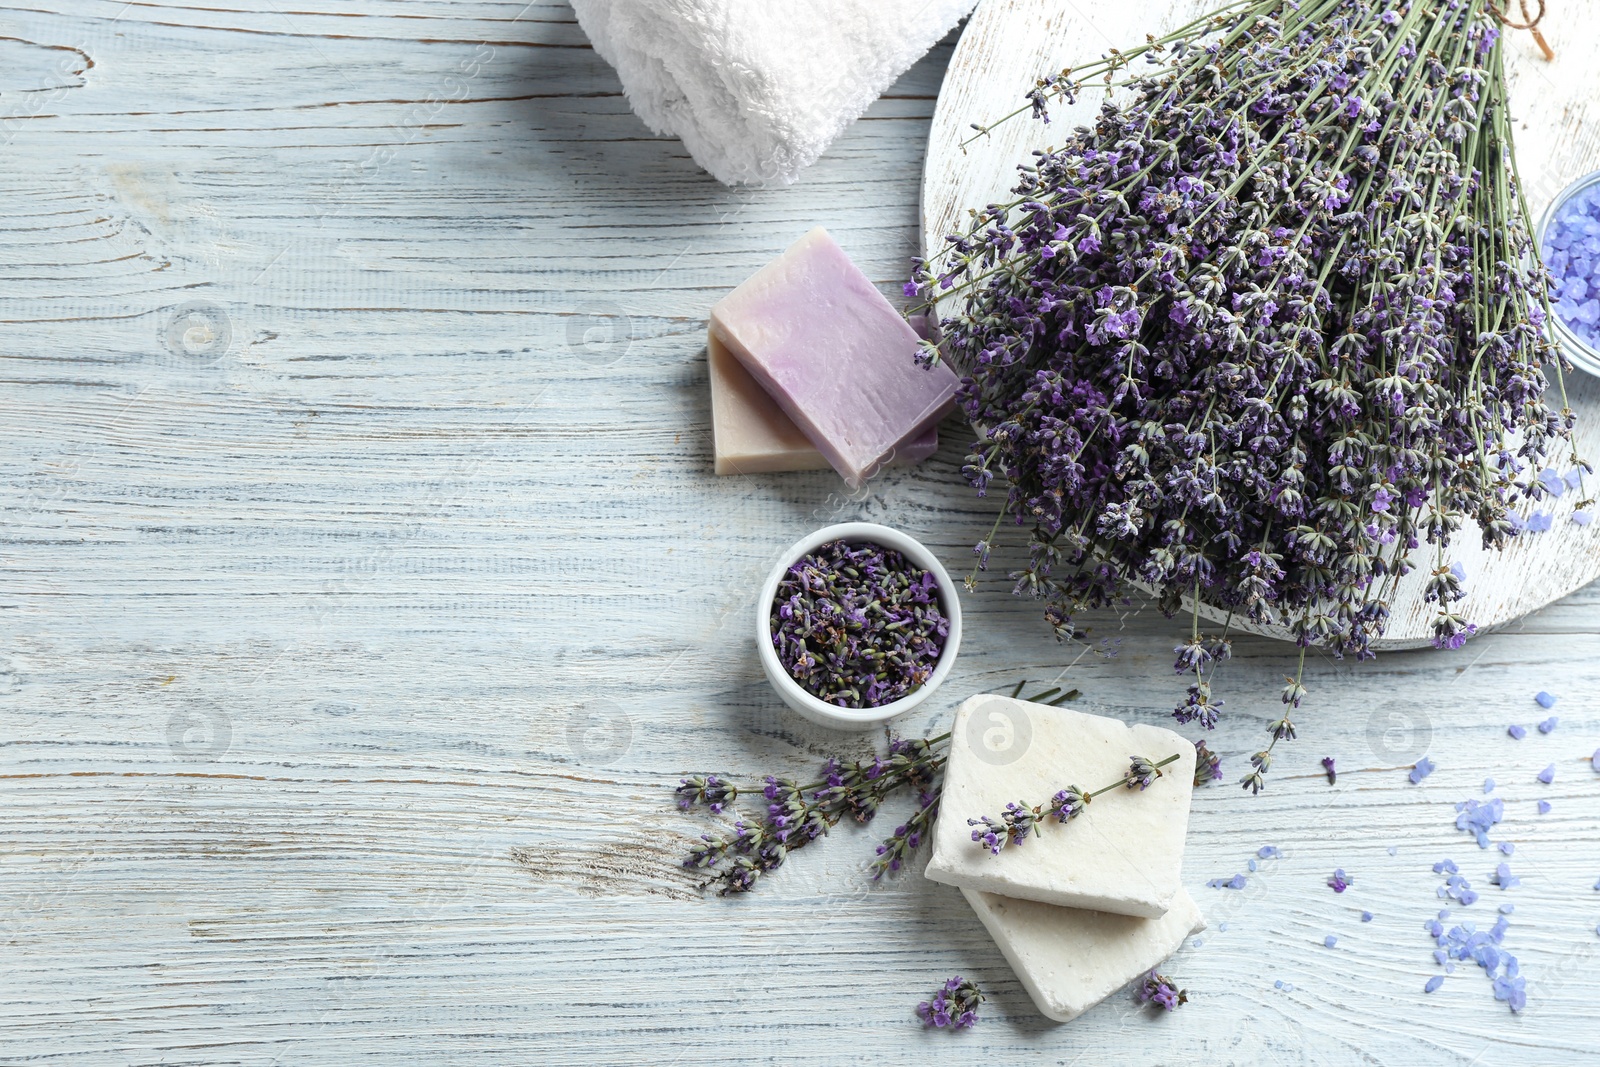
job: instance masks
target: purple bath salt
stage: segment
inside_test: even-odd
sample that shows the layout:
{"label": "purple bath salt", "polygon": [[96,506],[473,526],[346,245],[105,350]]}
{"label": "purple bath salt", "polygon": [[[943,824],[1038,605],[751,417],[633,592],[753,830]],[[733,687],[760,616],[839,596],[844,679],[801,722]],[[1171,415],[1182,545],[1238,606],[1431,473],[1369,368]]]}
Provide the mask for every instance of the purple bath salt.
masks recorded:
{"label": "purple bath salt", "polygon": [[1591,347],[1600,348],[1600,184],[1593,184],[1570,197],[1556,209],[1542,237],[1541,254],[1553,277],[1551,290],[1556,315],[1566,327]]}

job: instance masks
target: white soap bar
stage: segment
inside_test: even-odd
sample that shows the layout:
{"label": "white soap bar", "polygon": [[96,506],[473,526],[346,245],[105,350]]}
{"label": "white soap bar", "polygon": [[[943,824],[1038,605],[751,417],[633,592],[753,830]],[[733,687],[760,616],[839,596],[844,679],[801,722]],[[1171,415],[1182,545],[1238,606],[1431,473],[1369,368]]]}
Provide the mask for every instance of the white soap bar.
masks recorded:
{"label": "white soap bar", "polygon": [[[1180,890],[1181,863],[1193,786],[1195,746],[1171,730],[993,695],[980,695],[965,701],[956,714],[928,878],[963,888],[1069,907],[1145,917],[1163,916]],[[1008,802],[1040,806],[1070,784],[1087,794],[1125,777],[1133,754],[1157,761],[1174,754],[1178,756],[1146,790],[1120,788],[1094,799],[1079,816],[1063,824],[1052,819],[1020,844],[1007,845],[997,856],[972,839],[968,818],[1001,817]]]}
{"label": "white soap bar", "polygon": [[1178,949],[1189,935],[1203,930],[1206,924],[1194,900],[1180,888],[1164,917],[1152,919],[1066,908],[968,890],[962,892],[1043,1014],[1056,1021],[1069,1021],[1155,967]]}

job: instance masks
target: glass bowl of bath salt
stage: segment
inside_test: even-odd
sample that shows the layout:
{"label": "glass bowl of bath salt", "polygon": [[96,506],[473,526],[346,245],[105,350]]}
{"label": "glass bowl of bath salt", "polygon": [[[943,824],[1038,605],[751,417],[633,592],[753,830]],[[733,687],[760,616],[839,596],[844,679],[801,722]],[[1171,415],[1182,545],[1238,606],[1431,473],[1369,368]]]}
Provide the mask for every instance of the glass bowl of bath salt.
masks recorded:
{"label": "glass bowl of bath salt", "polygon": [[1537,232],[1540,254],[1553,279],[1550,293],[1554,315],[1551,331],[1573,365],[1600,377],[1600,170],[1575,180],[1558,195],[1541,218]]}

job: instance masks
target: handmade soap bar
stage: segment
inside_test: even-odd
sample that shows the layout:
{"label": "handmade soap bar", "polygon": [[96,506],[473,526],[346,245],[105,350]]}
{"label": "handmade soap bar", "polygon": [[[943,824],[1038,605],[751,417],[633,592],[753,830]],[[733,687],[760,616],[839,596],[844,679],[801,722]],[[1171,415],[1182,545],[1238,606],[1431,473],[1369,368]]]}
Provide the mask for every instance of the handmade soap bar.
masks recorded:
{"label": "handmade soap bar", "polygon": [[711,308],[711,329],[853,489],[857,488],[908,443],[936,424],[951,409],[957,378],[943,363],[929,370],[915,365],[918,336],[822,228],[808,234]]}
{"label": "handmade soap bar", "polygon": [[1187,937],[1204,929],[1206,924],[1194,900],[1181,888],[1164,916],[1152,919],[1061,907],[964,889],[963,893],[1043,1015],[1058,1021],[1069,1021],[1161,963],[1182,945]]}
{"label": "handmade soap bar", "polygon": [[[1195,745],[1170,730],[992,695],[969,698],[957,711],[927,877],[936,881],[1006,896],[1125,915],[1160,917],[1180,891],[1180,870],[1193,784]],[[1133,754],[1155,761],[1179,755],[1146,790],[1120,788],[1093,799],[1080,815],[1063,824],[1052,819],[1019,844],[1005,846],[997,856],[972,839],[968,818],[1001,817],[1008,801],[1030,806],[1045,804],[1064,787],[1076,786],[1086,794],[1124,778]]]}
{"label": "handmade soap bar", "polygon": [[[831,465],[715,335],[709,331],[707,343],[716,474],[723,475],[826,469]],[[938,451],[937,427],[930,427],[919,436],[901,446],[890,463],[911,466]]]}

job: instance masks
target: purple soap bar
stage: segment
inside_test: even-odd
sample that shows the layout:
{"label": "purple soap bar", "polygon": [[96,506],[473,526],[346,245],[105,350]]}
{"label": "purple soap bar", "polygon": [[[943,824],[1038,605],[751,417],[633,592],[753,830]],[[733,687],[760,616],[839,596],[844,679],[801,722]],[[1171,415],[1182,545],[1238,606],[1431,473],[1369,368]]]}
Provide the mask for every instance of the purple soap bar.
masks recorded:
{"label": "purple soap bar", "polygon": [[854,490],[904,451],[951,410],[957,378],[946,365],[925,369],[914,363],[919,337],[822,228],[817,227],[711,308],[711,329]]}

